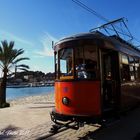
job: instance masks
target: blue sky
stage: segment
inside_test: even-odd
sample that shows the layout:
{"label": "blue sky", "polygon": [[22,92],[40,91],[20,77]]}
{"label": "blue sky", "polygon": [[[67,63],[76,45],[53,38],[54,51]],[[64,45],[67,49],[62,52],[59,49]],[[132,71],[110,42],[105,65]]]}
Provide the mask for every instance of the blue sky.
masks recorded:
{"label": "blue sky", "polygon": [[[40,70],[46,73],[54,71],[53,55],[53,51],[51,47],[51,41],[57,41],[62,38],[74,34],[84,32],[88,32],[92,28],[101,25],[105,22],[88,12],[83,9],[70,0],[0,0],[0,41],[5,39],[9,41],[14,40],[16,48],[24,48],[25,52],[24,56],[30,57],[30,61],[24,63],[28,64],[32,70]],[[140,16],[139,7],[140,3],[139,0],[96,0],[97,1],[91,0],[80,0],[85,4],[99,13],[105,17],[110,20],[116,19],[122,17],[128,18],[128,26],[131,32],[134,36],[140,40]]]}

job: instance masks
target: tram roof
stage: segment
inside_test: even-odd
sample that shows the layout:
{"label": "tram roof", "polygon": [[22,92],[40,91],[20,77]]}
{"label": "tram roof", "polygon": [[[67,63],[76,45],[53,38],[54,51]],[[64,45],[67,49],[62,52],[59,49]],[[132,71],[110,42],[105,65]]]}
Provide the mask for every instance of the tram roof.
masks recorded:
{"label": "tram roof", "polygon": [[109,42],[112,44],[113,44],[113,49],[111,46],[111,49],[118,51],[134,56],[140,57],[140,49],[139,49],[133,45],[129,43],[121,38],[115,35],[111,36],[108,36],[98,31],[93,31],[95,32],[88,33],[84,33],[78,34],[68,37],[65,38],[60,40],[60,41],[55,44],[55,47],[60,44],[63,43],[71,41],[73,41],[85,39],[96,39]]}

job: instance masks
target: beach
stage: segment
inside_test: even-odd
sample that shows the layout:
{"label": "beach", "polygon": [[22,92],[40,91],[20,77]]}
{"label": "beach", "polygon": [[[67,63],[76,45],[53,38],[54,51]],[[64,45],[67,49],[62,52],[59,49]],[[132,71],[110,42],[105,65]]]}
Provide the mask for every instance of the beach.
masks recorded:
{"label": "beach", "polygon": [[[47,94],[25,97],[13,100],[8,100],[11,106],[7,108],[4,108],[0,109],[0,139],[5,138],[12,139],[14,136],[14,139],[21,139],[21,135],[19,133],[23,132],[22,133],[23,140],[25,137],[30,135],[31,134],[31,130],[41,125],[47,124],[48,123],[52,123],[50,117],[50,112],[54,106],[54,93],[47,93]],[[32,137],[31,135],[30,137]]]}
{"label": "beach", "polygon": [[54,102],[54,93],[49,93],[47,94],[37,95],[25,97],[20,98],[6,101],[9,102],[11,106],[19,105],[23,105],[33,103],[33,104],[36,103],[43,103],[50,102]]}

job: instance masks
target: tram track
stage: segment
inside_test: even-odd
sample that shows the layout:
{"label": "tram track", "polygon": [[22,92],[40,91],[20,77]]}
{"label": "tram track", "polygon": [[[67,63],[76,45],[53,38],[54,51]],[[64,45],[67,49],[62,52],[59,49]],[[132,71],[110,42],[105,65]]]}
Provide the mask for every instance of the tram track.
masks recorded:
{"label": "tram track", "polygon": [[56,125],[52,125],[52,127],[50,129],[49,134],[42,136],[36,139],[37,140],[44,140],[53,136],[69,129],[71,129],[78,130],[79,128],[79,124],[78,124],[74,122],[70,122],[72,121],[65,123],[67,124],[58,125],[54,124]]}
{"label": "tram track", "polygon": [[[80,123],[78,124],[74,122],[69,122],[61,126],[57,125],[59,126],[55,125],[52,125],[52,128],[50,128],[49,134],[42,136],[36,139],[37,140],[45,140],[54,136],[54,137],[60,133],[68,130],[71,129],[78,131],[78,128],[79,130],[82,126],[84,128],[82,128],[84,131],[85,135],[89,135],[87,134],[94,131],[95,133],[97,130],[101,130],[102,129],[107,128],[114,125],[115,124],[119,122],[119,120],[115,120],[108,122],[108,121],[102,125],[98,124],[88,124],[84,123],[81,125]],[[64,134],[62,135],[66,135],[68,134]],[[94,128],[94,129],[92,128],[93,126]]]}
{"label": "tram track", "polygon": [[[73,135],[77,133],[77,134],[81,132],[83,132],[81,133],[85,135],[84,136],[91,130],[95,131],[95,130],[100,128],[101,126],[102,125],[94,124],[90,124],[82,123],[84,124],[78,123],[78,124],[74,122],[70,122],[66,124],[63,125],[65,126],[61,126],[62,127],[57,129],[59,130],[57,131],[54,130],[52,132],[52,129],[50,129],[49,134],[47,134],[36,139],[37,140],[44,140],[54,137],[63,137],[67,136],[67,134],[71,133],[72,134]],[[53,125],[52,124],[52,128],[54,129],[54,126],[57,127],[57,126]],[[71,131],[69,129],[73,129],[72,130],[71,132],[69,132]],[[69,133],[65,133],[65,131],[67,132]],[[74,132],[72,131],[74,130],[75,130]],[[69,130],[68,132],[67,130],[68,130]],[[61,133],[62,131],[62,135]],[[58,126],[59,127],[61,127],[59,126]]]}
{"label": "tram track", "polygon": [[57,134],[67,130],[71,128],[66,128],[66,127],[62,129],[58,132],[56,133],[50,133],[41,137],[40,137],[35,140],[44,140],[53,136]]}

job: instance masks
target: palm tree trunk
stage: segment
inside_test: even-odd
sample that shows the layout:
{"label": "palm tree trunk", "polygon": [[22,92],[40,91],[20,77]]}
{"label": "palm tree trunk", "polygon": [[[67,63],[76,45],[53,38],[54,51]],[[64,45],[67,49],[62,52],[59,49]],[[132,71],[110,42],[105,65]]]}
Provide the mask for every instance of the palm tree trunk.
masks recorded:
{"label": "palm tree trunk", "polygon": [[3,105],[1,104],[6,103],[6,90],[7,76],[7,69],[4,69],[4,75],[2,79],[2,81],[0,87],[0,105]]}

